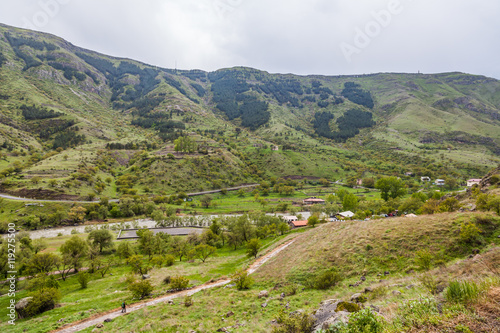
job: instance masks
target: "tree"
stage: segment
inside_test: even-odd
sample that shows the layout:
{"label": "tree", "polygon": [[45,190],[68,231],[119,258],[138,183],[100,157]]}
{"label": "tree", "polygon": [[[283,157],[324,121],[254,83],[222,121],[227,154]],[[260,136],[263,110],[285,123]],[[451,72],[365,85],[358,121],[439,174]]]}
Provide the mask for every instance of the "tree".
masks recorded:
{"label": "tree", "polygon": [[186,239],[179,237],[174,237],[172,240],[172,253],[178,257],[181,262],[183,257],[187,256],[190,251],[192,246],[191,245]]}
{"label": "tree", "polygon": [[317,215],[311,215],[308,219],[308,223],[306,224],[314,228],[316,224],[317,225],[319,223],[319,219]]}
{"label": "tree", "polygon": [[32,244],[33,248],[33,252],[36,254],[41,251],[42,251],[47,248],[47,243],[44,239],[40,238],[38,239],[33,240]]}
{"label": "tree", "polygon": [[127,264],[129,264],[132,268],[133,272],[134,272],[140,275],[147,274],[149,268],[146,263],[144,263],[143,257],[140,255],[133,255],[127,259]]}
{"label": "tree", "polygon": [[141,280],[143,281],[138,281],[131,284],[130,284],[128,288],[132,293],[134,297],[142,299],[143,298],[150,294],[153,290],[154,289],[149,280]]}
{"label": "tree", "polygon": [[488,205],[489,209],[494,211],[498,214],[496,215],[500,215],[500,196],[492,196],[488,201]]}
{"label": "tree", "polygon": [[262,245],[261,244],[259,240],[260,239],[254,238],[247,242],[247,256],[257,258],[257,255]]}
{"label": "tree", "polygon": [[152,231],[148,229],[140,229],[142,230],[137,230],[136,234],[140,238],[138,239],[139,247],[146,256],[147,254],[150,259],[153,253],[153,239],[154,235]]}
{"label": "tree", "polygon": [[204,195],[200,200],[201,204],[204,208],[208,208],[210,206],[212,199],[209,195]]}
{"label": "tree", "polygon": [[87,210],[84,207],[80,206],[76,206],[71,208],[69,213],[68,214],[68,218],[72,220],[77,223],[81,222],[84,220],[85,214]]}
{"label": "tree", "polygon": [[135,254],[135,252],[133,246],[127,241],[122,241],[118,246],[117,253],[120,258],[128,258],[133,255]]}
{"label": "tree", "polygon": [[216,248],[212,246],[205,244],[201,244],[196,246],[194,250],[195,252],[194,256],[199,259],[203,262],[205,262],[207,258],[215,254],[216,252]]}
{"label": "tree", "polygon": [[76,271],[80,268],[80,264],[81,260],[85,257],[88,251],[88,245],[84,240],[77,236],[74,236],[68,240],[60,247],[60,251],[63,255],[68,257],[71,261],[71,265]]}
{"label": "tree", "polygon": [[195,152],[197,148],[197,143],[188,136],[182,136],[180,137],[174,141],[174,149],[176,152],[191,153]]}
{"label": "tree", "polygon": [[444,212],[453,212],[459,209],[460,208],[460,204],[458,200],[457,199],[453,197],[450,197],[446,199],[439,204],[439,211]]}
{"label": "tree", "polygon": [[104,229],[99,229],[101,230],[94,230],[89,234],[88,239],[90,242],[91,240],[94,245],[99,245],[99,252],[102,253],[103,248],[113,247],[113,237],[112,233],[108,230]]}
{"label": "tree", "polygon": [[347,211],[348,210],[352,211],[356,210],[356,209],[358,205],[358,197],[351,193],[347,193],[346,196],[345,194],[342,201],[343,209]]}
{"label": "tree", "polygon": [[52,271],[56,267],[60,264],[60,257],[52,253],[42,253],[40,254],[36,254],[31,257],[27,264],[27,270],[29,274],[47,273]]}
{"label": "tree", "polygon": [[405,186],[402,180],[396,177],[393,176],[389,177],[385,177],[381,178],[376,182],[375,187],[381,191],[381,197],[387,202],[390,198],[394,199],[398,197],[403,196],[406,192]]}

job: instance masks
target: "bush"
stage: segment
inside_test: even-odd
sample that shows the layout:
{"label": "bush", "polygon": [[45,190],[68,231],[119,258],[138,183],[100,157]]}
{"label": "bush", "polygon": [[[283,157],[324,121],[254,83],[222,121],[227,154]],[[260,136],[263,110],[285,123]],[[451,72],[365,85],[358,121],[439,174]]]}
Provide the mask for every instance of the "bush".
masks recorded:
{"label": "bush", "polygon": [[27,316],[30,317],[44,312],[53,309],[57,303],[61,296],[58,290],[54,288],[44,288],[32,294],[32,298],[25,310]]}
{"label": "bush", "polygon": [[296,294],[298,289],[298,285],[296,284],[291,284],[286,286],[284,291],[287,296],[291,296]]}
{"label": "bush", "polygon": [[78,281],[80,284],[82,289],[87,288],[88,282],[90,278],[90,275],[86,272],[80,272],[78,275]]}
{"label": "bush", "polygon": [[133,296],[137,298],[141,298],[141,299],[150,294],[153,290],[154,289],[149,280],[143,280],[141,281],[135,282],[129,285],[128,289],[132,292]]}
{"label": "bush", "polygon": [[272,332],[275,333],[294,333],[311,332],[315,322],[314,318],[310,315],[306,313],[297,313],[287,314],[284,310],[280,310],[280,311],[276,319],[277,320],[278,326],[273,327]]}
{"label": "bush", "polygon": [[169,284],[171,283],[171,276],[168,276],[163,279],[163,283],[168,285]]}
{"label": "bush", "polygon": [[189,307],[193,305],[194,304],[193,300],[191,296],[185,296],[184,299],[183,304],[184,302],[185,307]]}
{"label": "bush", "polygon": [[360,311],[361,309],[360,305],[350,302],[340,302],[337,306],[336,312],[342,311],[346,311],[350,313],[352,313]]}
{"label": "bush", "polygon": [[232,281],[236,286],[238,290],[250,289],[253,283],[253,279],[249,276],[247,272],[243,270],[243,271],[236,272],[233,276],[231,276]]}
{"label": "bush", "polygon": [[422,284],[429,292],[430,293],[434,295],[438,294],[440,291],[438,287],[438,282],[433,275],[428,274],[424,274],[419,279]]}
{"label": "bush", "polygon": [[417,300],[410,300],[402,304],[399,308],[399,312],[398,317],[395,321],[396,326],[409,327],[418,327],[423,325],[429,322],[430,317],[435,315],[439,315],[437,303],[434,299],[430,298],[421,298]]}
{"label": "bush", "polygon": [[383,328],[383,319],[372,311],[371,308],[366,308],[358,312],[351,314],[348,324],[348,333],[377,333],[382,332]]}
{"label": "bush", "polygon": [[175,257],[172,255],[166,255],[164,259],[164,262],[167,267],[169,267],[173,265],[174,265],[175,261]]}
{"label": "bush", "polygon": [[171,278],[171,280],[170,285],[171,289],[178,289],[182,290],[187,288],[189,285],[189,279],[185,278],[187,277],[179,276],[178,276]]}
{"label": "bush", "polygon": [[449,302],[454,303],[470,303],[476,301],[479,297],[483,289],[477,284],[473,281],[466,280],[460,281],[456,280],[451,282],[445,292],[445,297]]}
{"label": "bush", "polygon": [[415,258],[415,262],[417,266],[418,266],[420,270],[428,271],[432,266],[433,257],[430,251],[426,249],[424,250],[420,250],[416,252]]}
{"label": "bush", "polygon": [[480,233],[481,231],[476,224],[472,221],[468,221],[463,223],[460,228],[460,232],[459,237],[462,242],[469,245],[473,245],[479,242],[480,242]]}
{"label": "bush", "polygon": [[331,271],[325,271],[315,277],[313,283],[312,287],[316,289],[325,290],[330,288],[338,284],[342,279],[341,275],[339,273]]}

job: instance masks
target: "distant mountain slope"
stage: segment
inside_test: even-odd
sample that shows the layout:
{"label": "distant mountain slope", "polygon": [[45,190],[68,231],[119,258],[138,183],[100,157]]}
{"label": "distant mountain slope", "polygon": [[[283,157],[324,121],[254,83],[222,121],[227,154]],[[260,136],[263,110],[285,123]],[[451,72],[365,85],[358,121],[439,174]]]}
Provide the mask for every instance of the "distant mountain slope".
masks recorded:
{"label": "distant mountain slope", "polygon": [[[120,59],[77,47],[57,36],[0,25],[0,143],[2,155],[0,170],[5,178],[24,174],[24,181],[14,181],[13,187],[32,186],[25,182],[35,176],[64,180],[83,166],[83,162],[96,166],[103,161],[93,153],[101,149],[114,158],[122,173],[134,172],[134,153],[142,149],[147,150],[150,158],[157,159],[173,152],[173,141],[180,136],[190,135],[199,147],[193,159],[221,157],[227,161],[228,173],[241,175],[233,179],[199,172],[183,176],[196,178],[176,187],[169,180],[161,186],[152,186],[154,191],[190,190],[210,186],[214,187],[289,175],[316,176],[343,179],[371,174],[403,174],[407,171],[438,176],[450,175],[458,177],[479,176],[500,160],[500,81],[491,78],[460,73],[430,74],[380,74],[356,76],[307,76],[272,74],[255,69],[239,67],[214,71],[164,69],[128,59]],[[101,177],[118,177],[111,167]],[[176,165],[187,161],[186,156],[178,156],[173,161]],[[141,171],[153,174],[152,163]],[[280,146],[279,151],[271,152],[270,146]],[[202,181],[196,180],[202,173],[207,177]]]}

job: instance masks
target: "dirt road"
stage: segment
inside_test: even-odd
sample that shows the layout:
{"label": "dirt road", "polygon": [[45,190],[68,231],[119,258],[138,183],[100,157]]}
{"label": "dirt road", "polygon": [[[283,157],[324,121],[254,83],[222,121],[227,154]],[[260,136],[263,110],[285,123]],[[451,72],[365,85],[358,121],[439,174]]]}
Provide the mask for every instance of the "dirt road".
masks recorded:
{"label": "dirt road", "polygon": [[[230,278],[211,283],[207,283],[196,287],[192,289],[159,297],[155,299],[133,304],[127,307],[127,313],[133,312],[143,308],[167,302],[176,298],[192,295],[203,290],[223,286],[231,282]],[[73,323],[52,332],[65,333],[70,333],[77,332],[97,324],[103,323],[105,319],[113,319],[123,315],[120,308],[109,311],[105,313],[96,314],[95,316],[86,319],[79,322]],[[266,262],[272,258],[292,244],[295,241],[292,239],[267,253],[256,260],[247,270],[249,274],[253,273]]]}

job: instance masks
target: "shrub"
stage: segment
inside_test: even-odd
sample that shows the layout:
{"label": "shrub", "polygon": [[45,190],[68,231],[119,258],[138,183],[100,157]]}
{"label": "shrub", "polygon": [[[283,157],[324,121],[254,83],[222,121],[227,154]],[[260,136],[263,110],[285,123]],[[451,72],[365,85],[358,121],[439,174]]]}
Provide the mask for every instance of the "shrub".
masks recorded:
{"label": "shrub", "polygon": [[460,232],[459,237],[462,242],[466,244],[473,245],[479,242],[480,240],[480,233],[481,231],[476,224],[473,221],[463,222],[460,228]]}
{"label": "shrub", "polygon": [[366,308],[358,312],[351,314],[348,324],[348,333],[377,333],[382,332],[383,328],[383,319],[372,311],[371,308]]}
{"label": "shrub", "polygon": [[385,296],[388,292],[388,289],[384,286],[379,286],[381,287],[374,288],[368,295],[369,299],[372,300]]}
{"label": "shrub", "polygon": [[187,277],[180,276],[176,276],[176,277],[171,278],[170,285],[171,289],[178,289],[182,290],[187,288],[189,285],[189,279],[185,278]]}
{"label": "shrub", "polygon": [[423,274],[419,279],[422,284],[431,294],[435,295],[439,293],[438,284],[438,282],[433,275],[427,274]]}
{"label": "shrub", "polygon": [[426,249],[424,250],[420,250],[416,252],[415,259],[415,261],[416,265],[420,268],[418,269],[426,271],[428,270],[432,267],[432,263],[433,257],[430,251]]}
{"label": "shrub", "polygon": [[328,289],[338,284],[342,279],[341,275],[339,273],[331,271],[326,271],[314,277],[313,288],[317,289],[324,290]]}
{"label": "shrub", "polygon": [[434,315],[439,315],[437,303],[434,299],[430,298],[421,298],[417,300],[410,300],[402,304],[399,308],[398,318],[396,318],[395,323],[396,326],[411,327],[418,327],[423,325],[429,322],[430,317]]}
{"label": "shrub", "polygon": [[286,296],[291,296],[296,294],[298,289],[298,285],[296,284],[291,284],[286,286],[284,291]]}
{"label": "shrub", "polygon": [[57,303],[61,296],[58,290],[54,288],[44,288],[32,294],[32,298],[25,310],[26,315],[30,317],[44,312],[53,309]]}
{"label": "shrub", "polygon": [[90,278],[90,275],[86,272],[80,272],[78,275],[78,281],[80,284],[82,289],[87,288],[88,282]]}
{"label": "shrub", "polygon": [[185,307],[189,307],[193,305],[194,302],[193,301],[191,296],[185,296],[183,303],[184,303]]}
{"label": "shrub", "polygon": [[171,278],[172,277],[168,276],[163,279],[163,283],[168,285],[169,284],[171,283]]}
{"label": "shrub", "polygon": [[166,255],[164,259],[164,261],[165,265],[169,267],[170,266],[174,265],[175,261],[175,257],[172,255]]}
{"label": "shrub", "polygon": [[454,303],[468,303],[476,301],[479,297],[483,289],[477,284],[473,281],[467,280],[460,281],[456,280],[451,282],[445,292],[445,297],[449,302]]}
{"label": "shrub", "polygon": [[154,289],[149,280],[143,280],[141,281],[135,282],[129,285],[128,289],[132,292],[133,296],[137,298],[141,298],[141,299],[150,294],[153,290]]}
{"label": "shrub", "polygon": [[238,290],[241,290],[248,289],[252,286],[253,282],[253,279],[249,276],[247,272],[243,270],[243,271],[236,272],[235,274],[231,276],[232,281],[236,286]]}
{"label": "shrub", "polygon": [[306,313],[294,313],[288,314],[282,309],[279,313],[276,319],[279,326],[274,326],[272,330],[273,333],[294,333],[311,332],[315,322],[314,318],[310,315]]}

